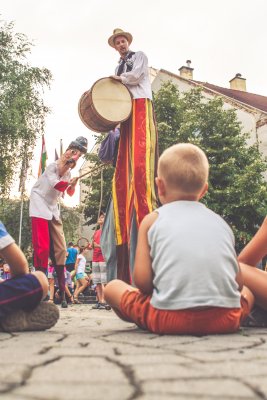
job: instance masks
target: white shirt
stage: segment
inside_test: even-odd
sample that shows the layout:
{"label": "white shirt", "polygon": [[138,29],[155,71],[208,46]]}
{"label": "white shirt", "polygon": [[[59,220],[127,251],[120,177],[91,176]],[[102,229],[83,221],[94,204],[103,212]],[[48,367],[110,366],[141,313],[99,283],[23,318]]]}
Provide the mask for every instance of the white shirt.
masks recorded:
{"label": "white shirt", "polygon": [[52,220],[54,216],[55,220],[60,220],[60,214],[58,204],[58,199],[63,196],[63,193],[55,189],[54,187],[59,181],[69,182],[71,178],[70,172],[68,171],[63,175],[65,176],[60,177],[58,171],[58,163],[53,161],[46,169],[43,174],[39,177],[37,181],[32,188],[30,198],[30,217],[35,217],[42,218],[48,220]]}
{"label": "white shirt", "polygon": [[85,273],[86,262],[86,258],[81,254],[80,253],[77,257],[78,263],[77,270],[76,274],[83,273]]}
{"label": "white shirt", "polygon": [[[124,72],[120,75],[122,79],[122,83],[125,84],[130,91],[134,99],[145,98],[152,100],[152,93],[148,70],[148,60],[146,55],[143,52],[139,51],[132,55],[131,60],[133,62],[133,66],[132,70],[128,72]],[[118,69],[120,65],[118,65],[115,72],[117,74]],[[125,63],[124,70],[126,70],[127,66]]]}

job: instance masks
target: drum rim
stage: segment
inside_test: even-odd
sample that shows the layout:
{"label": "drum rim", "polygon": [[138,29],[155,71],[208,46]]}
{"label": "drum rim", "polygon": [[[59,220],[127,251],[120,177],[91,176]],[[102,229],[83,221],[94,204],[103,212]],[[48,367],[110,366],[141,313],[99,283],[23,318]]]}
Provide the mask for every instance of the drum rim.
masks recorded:
{"label": "drum rim", "polygon": [[[89,94],[92,100],[92,95],[92,94],[94,86],[100,81],[105,80],[110,80],[112,81],[113,79],[109,77],[103,77],[94,82],[94,84],[88,90],[84,92],[82,96],[80,97],[78,105],[78,110],[79,116],[81,120],[88,129],[98,133],[102,133],[105,131],[94,129],[87,124],[82,116],[80,111],[81,107],[80,106],[81,102],[86,95]],[[92,101],[91,106],[96,114],[105,122],[110,125],[110,121],[105,118],[101,115],[99,113],[96,109],[94,105],[93,101]],[[130,96],[131,102],[133,98],[131,91],[130,93],[130,91],[127,86],[120,81],[116,81],[116,84],[120,84],[124,86],[129,94]],[[132,113],[132,108],[131,106],[131,110],[128,116],[120,121],[120,123],[127,121],[130,117]],[[119,123],[114,122],[114,127]]]}

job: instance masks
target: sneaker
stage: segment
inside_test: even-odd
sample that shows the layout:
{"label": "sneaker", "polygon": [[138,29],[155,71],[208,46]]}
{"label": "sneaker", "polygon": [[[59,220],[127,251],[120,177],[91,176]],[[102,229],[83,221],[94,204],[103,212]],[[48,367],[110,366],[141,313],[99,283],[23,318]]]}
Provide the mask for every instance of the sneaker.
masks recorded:
{"label": "sneaker", "polygon": [[263,309],[256,305],[255,305],[252,310],[248,316],[241,324],[241,326],[246,327],[267,327],[267,311]]}
{"label": "sneaker", "polygon": [[99,309],[100,305],[100,303],[97,303],[93,305],[92,308],[93,309]]}
{"label": "sneaker", "polygon": [[32,331],[40,331],[48,329],[55,325],[59,317],[59,312],[58,308],[55,304],[46,302],[41,302],[36,308],[31,311],[18,310],[12,313],[6,317],[1,321],[1,328],[6,332]]}

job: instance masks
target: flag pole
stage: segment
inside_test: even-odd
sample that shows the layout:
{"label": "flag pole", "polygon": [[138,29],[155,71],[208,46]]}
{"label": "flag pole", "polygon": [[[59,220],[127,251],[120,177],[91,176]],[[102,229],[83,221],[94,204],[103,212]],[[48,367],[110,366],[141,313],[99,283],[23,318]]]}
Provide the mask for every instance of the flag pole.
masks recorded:
{"label": "flag pole", "polygon": [[25,184],[27,176],[27,172],[28,164],[27,155],[25,152],[24,158],[22,163],[22,167],[21,171],[20,180],[19,189],[21,193],[21,197],[20,214],[19,232],[18,245],[21,249],[21,245],[22,239],[21,241],[22,233],[22,228],[23,214],[24,200]]}

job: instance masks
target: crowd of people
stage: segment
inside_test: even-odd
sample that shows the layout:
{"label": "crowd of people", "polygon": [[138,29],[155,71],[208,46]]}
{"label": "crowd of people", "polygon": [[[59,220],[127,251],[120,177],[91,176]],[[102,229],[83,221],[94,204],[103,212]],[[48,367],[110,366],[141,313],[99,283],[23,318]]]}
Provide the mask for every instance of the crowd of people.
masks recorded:
{"label": "crowd of people", "polygon": [[[147,56],[142,52],[133,52],[128,48],[133,39],[131,33],[116,28],[107,43],[121,54],[119,64],[111,78],[125,84],[132,94],[133,110],[131,118],[120,126],[120,137],[115,162],[115,171],[112,186],[112,199],[106,213],[98,216],[98,228],[89,246],[77,248],[71,243],[66,247],[57,201],[65,193],[73,195],[78,178],[72,178],[70,173],[77,161],[87,150],[87,140],[83,137],[76,137],[59,160],[49,166],[34,185],[30,196],[30,210],[35,271],[30,273],[26,258],[0,222],[0,255],[5,261],[3,269],[6,279],[0,283],[0,330],[36,330],[47,329],[54,325],[59,317],[59,308],[55,302],[66,308],[68,303],[80,304],[79,296],[90,286],[95,289],[97,300],[94,309],[113,309],[122,320],[133,322],[140,328],[159,334],[215,334],[236,332],[241,325],[267,326],[267,272],[255,267],[267,253],[267,216],[255,236],[237,257],[235,249],[235,238],[229,225],[217,214],[209,209],[200,201],[208,191],[209,163],[205,152],[194,144],[186,143],[177,144],[165,150],[157,161],[157,136],[153,111],[151,88],[147,71]],[[91,273],[86,272],[86,254],[89,249],[93,250]],[[108,281],[107,274],[111,269],[113,278]]]}

